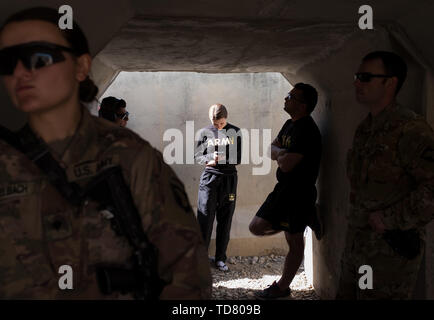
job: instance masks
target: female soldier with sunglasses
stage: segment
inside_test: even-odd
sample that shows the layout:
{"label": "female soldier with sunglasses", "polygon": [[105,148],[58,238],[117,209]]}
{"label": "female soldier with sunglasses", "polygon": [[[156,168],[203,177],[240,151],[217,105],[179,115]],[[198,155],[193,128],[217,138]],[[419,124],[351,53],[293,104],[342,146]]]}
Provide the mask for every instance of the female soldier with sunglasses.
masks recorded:
{"label": "female soldier with sunglasses", "polygon": [[116,97],[110,96],[103,99],[98,113],[99,117],[100,117],[115,123],[121,127],[125,127],[129,119],[129,112],[126,111],[126,104],[125,100],[121,99],[117,99]]}
{"label": "female soldier with sunglasses", "polygon": [[[119,167],[140,216],[141,227],[156,250],[158,276],[164,284],[159,293],[160,299],[197,299],[210,297],[211,280],[207,256],[196,220],[184,191],[184,187],[170,168],[163,161],[161,154],[131,131],[92,116],[82,103],[94,99],[97,89],[88,77],[91,61],[87,40],[77,24],[72,29],[60,30],[57,25],[59,16],[56,10],[45,8],[33,8],[18,13],[10,17],[0,29],[0,70],[2,81],[14,105],[28,115],[28,124],[23,131],[39,140],[38,151],[32,159],[12,148],[0,140],[0,298],[53,299],[85,299],[120,298],[122,294],[114,291],[108,296],[103,296],[98,286],[95,270],[102,264],[109,264],[130,271],[133,250],[126,237],[117,234],[118,229],[112,228],[113,216],[108,208],[102,208],[98,202],[90,199],[74,205],[65,197],[51,177],[38,167],[40,159],[54,158],[55,166],[60,168],[68,186],[73,183],[83,189],[93,179],[112,167]],[[72,286],[62,287],[62,266],[67,265],[72,273]],[[128,292],[125,297],[133,297]]]}

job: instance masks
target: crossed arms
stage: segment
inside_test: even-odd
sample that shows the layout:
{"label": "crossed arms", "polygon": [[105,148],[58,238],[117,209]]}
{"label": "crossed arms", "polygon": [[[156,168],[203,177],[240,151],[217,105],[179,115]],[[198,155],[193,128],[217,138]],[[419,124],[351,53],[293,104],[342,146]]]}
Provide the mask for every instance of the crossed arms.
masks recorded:
{"label": "crossed arms", "polygon": [[297,164],[303,159],[303,155],[298,153],[292,153],[283,148],[282,147],[278,139],[279,138],[275,138],[271,145],[271,159],[276,160],[280,169],[284,172],[288,172],[292,171]]}

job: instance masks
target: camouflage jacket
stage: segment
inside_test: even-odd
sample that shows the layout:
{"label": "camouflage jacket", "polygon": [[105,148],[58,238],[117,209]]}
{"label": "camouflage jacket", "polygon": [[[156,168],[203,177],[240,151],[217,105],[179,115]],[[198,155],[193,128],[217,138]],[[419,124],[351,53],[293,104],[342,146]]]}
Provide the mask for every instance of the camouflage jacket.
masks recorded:
{"label": "camouflage jacket", "polygon": [[[71,206],[48,181],[45,174],[21,153],[0,141],[0,298],[61,299],[100,299],[129,298],[133,296],[116,294],[105,296],[99,292],[95,275],[95,265],[108,263],[128,268],[133,250],[125,237],[116,235],[109,221],[100,214],[97,202],[90,201],[79,207]],[[68,180],[83,186],[98,173],[111,166],[120,165],[125,180],[130,189],[141,218],[143,227],[150,241],[158,251],[158,273],[167,284],[161,294],[160,299],[209,299],[211,294],[211,278],[206,250],[196,220],[181,182],[169,166],[165,164],[160,153],[131,131],[90,115],[83,107],[83,115],[77,132],[69,142],[61,159],[52,152],[67,174]],[[70,265],[73,271],[73,290],[60,290],[58,285],[61,275],[58,268],[63,265]]]}
{"label": "camouflage jacket", "polygon": [[423,118],[409,110],[397,105],[384,110],[374,118],[370,115],[357,127],[352,147],[347,154],[347,173],[350,180],[351,188],[350,200],[351,208],[348,224],[360,227],[368,227],[368,213],[382,209],[384,216],[384,222],[386,229],[399,229],[422,228],[434,218],[434,134],[432,129]]}

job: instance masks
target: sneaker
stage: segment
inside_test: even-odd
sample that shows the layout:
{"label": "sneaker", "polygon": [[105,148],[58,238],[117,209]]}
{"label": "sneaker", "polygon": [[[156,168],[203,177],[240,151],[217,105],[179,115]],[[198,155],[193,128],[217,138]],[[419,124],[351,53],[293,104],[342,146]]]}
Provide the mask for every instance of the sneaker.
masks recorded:
{"label": "sneaker", "polygon": [[227,271],[229,270],[226,264],[222,261],[217,261],[216,264],[216,268],[220,270],[221,271]]}
{"label": "sneaker", "polygon": [[324,230],[320,215],[320,209],[318,205],[317,204],[315,212],[315,216],[313,220],[307,225],[311,228],[314,233],[317,240],[321,240],[323,236],[324,232]]}
{"label": "sneaker", "polygon": [[260,300],[269,300],[286,297],[290,296],[291,293],[291,289],[289,288],[282,290],[278,286],[276,281],[274,281],[272,285],[271,285],[267,288],[261,291],[255,292],[255,297]]}

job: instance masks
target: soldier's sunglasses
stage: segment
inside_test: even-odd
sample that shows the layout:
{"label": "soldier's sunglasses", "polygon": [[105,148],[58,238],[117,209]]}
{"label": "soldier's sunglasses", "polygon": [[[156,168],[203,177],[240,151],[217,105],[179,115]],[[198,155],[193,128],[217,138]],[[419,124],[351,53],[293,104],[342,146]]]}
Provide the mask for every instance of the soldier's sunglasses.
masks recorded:
{"label": "soldier's sunglasses", "polygon": [[116,114],[116,117],[122,120],[128,121],[129,120],[128,115],[129,117],[129,112],[127,112],[120,114]]}
{"label": "soldier's sunglasses", "polygon": [[305,103],[304,101],[297,98],[289,92],[285,98],[286,101],[286,99],[289,100],[293,99],[301,103]]}
{"label": "soldier's sunglasses", "polygon": [[62,52],[63,51],[69,52],[74,54],[74,50],[71,48],[47,42],[31,42],[8,47],[0,50],[0,75],[12,75],[18,62],[21,61],[26,69],[30,70],[34,70],[60,62],[65,60],[65,57]]}
{"label": "soldier's sunglasses", "polygon": [[372,78],[388,78],[392,77],[394,76],[390,75],[375,74],[363,72],[361,73],[356,73],[354,76],[354,80],[358,80],[361,82],[370,82]]}

